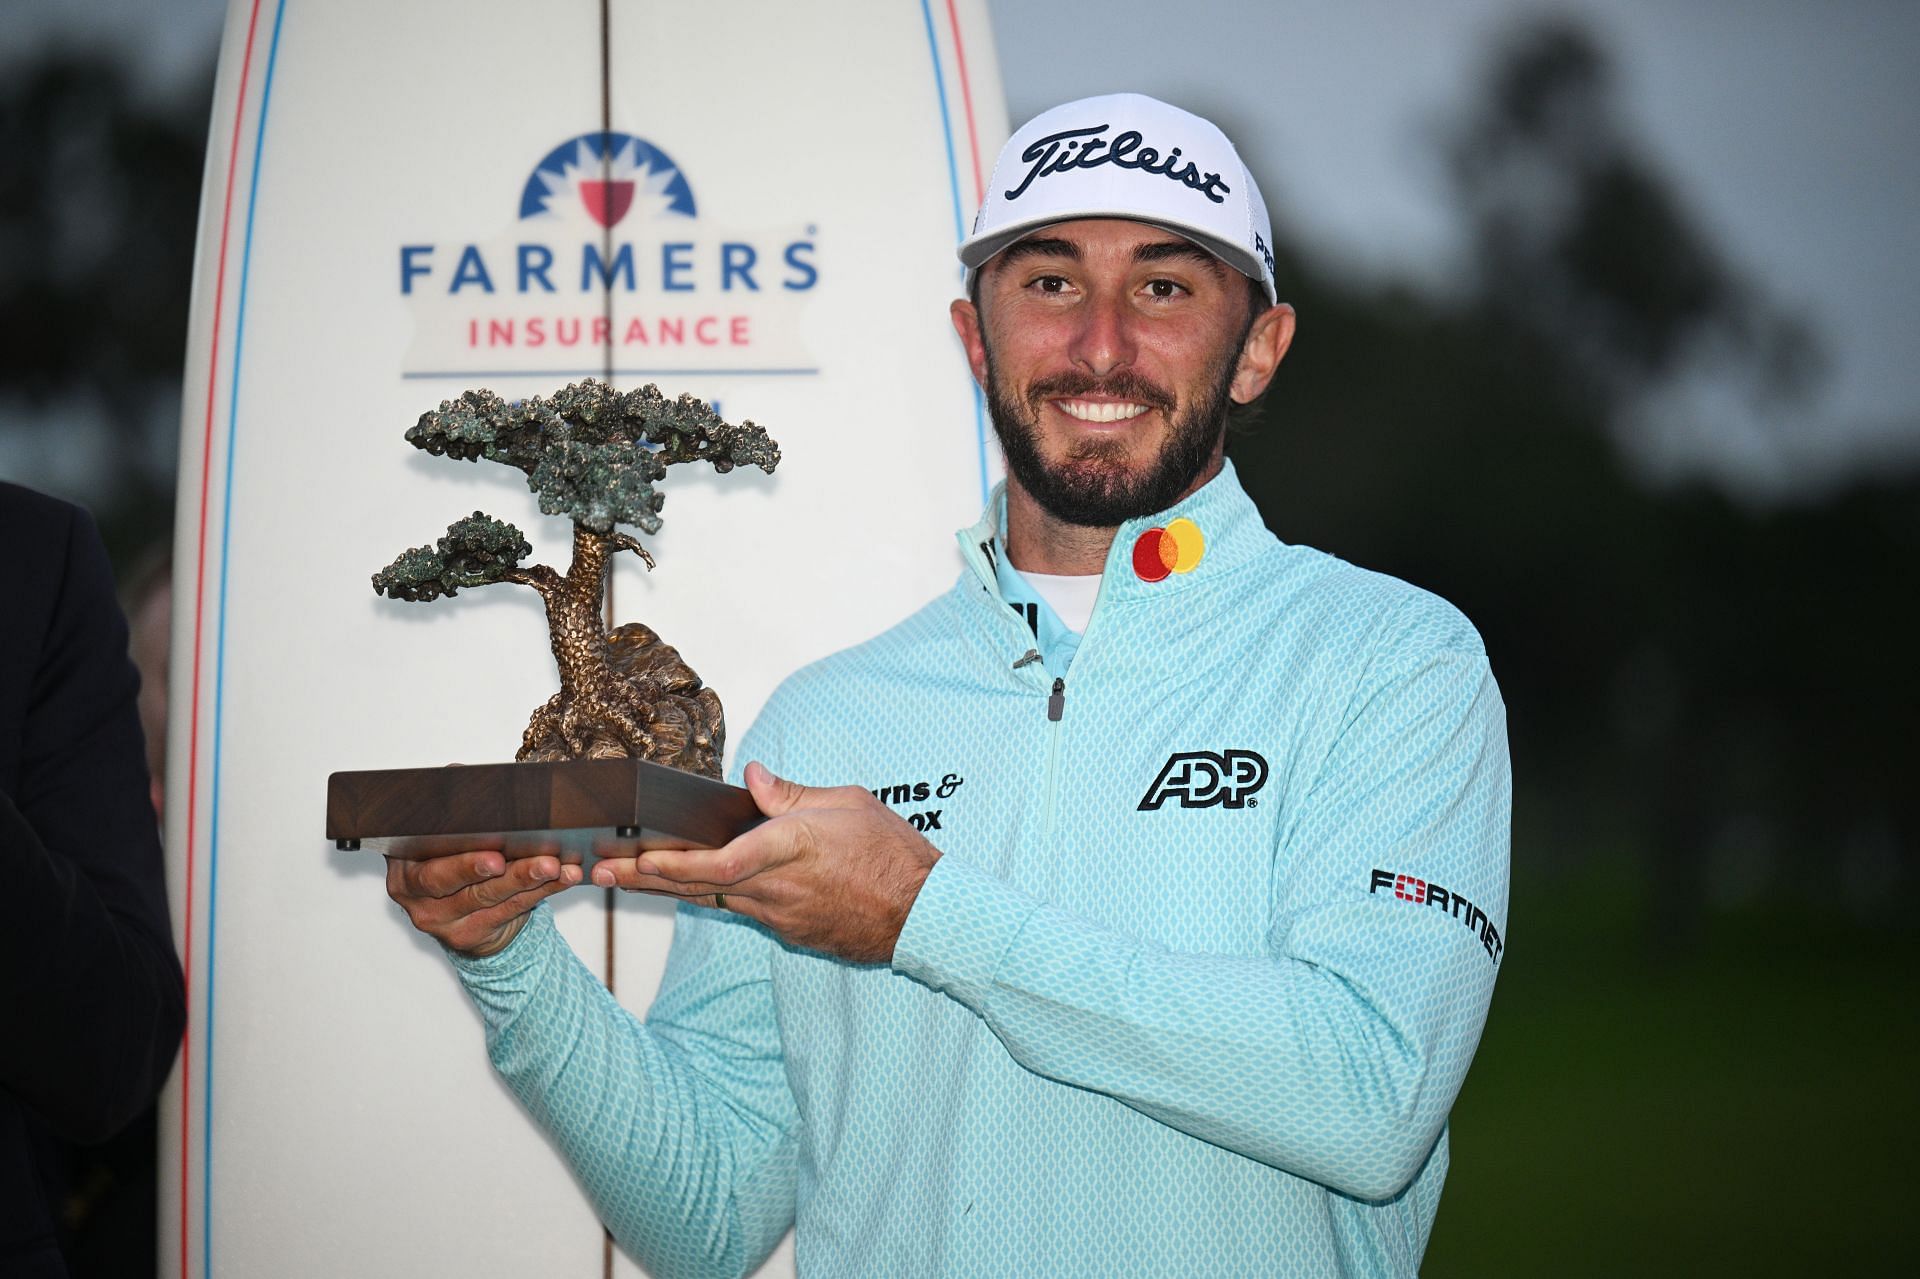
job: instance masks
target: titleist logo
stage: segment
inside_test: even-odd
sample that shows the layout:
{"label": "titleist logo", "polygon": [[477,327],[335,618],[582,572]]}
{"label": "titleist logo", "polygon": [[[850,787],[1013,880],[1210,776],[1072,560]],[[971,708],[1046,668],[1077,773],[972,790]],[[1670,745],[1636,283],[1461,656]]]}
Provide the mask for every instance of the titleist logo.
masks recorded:
{"label": "titleist logo", "polygon": [[1142,145],[1144,140],[1139,131],[1129,130],[1109,139],[1100,136],[1111,126],[1104,124],[1062,131],[1037,139],[1022,152],[1021,159],[1032,166],[1018,186],[1003,193],[1007,201],[1019,198],[1037,179],[1077,168],[1095,168],[1107,163],[1165,177],[1199,192],[1214,203],[1222,203],[1231,190],[1216,172],[1202,173],[1193,161],[1180,164],[1181,147],[1175,146],[1163,156],[1157,148]]}

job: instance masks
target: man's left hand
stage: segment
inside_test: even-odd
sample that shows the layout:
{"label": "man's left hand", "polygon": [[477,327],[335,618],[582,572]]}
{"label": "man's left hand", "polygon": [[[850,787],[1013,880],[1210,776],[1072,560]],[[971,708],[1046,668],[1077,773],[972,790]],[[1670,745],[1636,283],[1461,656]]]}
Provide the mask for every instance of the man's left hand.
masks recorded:
{"label": "man's left hand", "polygon": [[603,859],[592,869],[593,884],[680,898],[729,910],[762,923],[787,942],[859,963],[889,963],[897,939],[920,888],[940,852],[871,793],[858,787],[810,788],[779,778],[755,761],[744,770],[747,789],[768,821],[716,850],[647,851],[634,858]]}

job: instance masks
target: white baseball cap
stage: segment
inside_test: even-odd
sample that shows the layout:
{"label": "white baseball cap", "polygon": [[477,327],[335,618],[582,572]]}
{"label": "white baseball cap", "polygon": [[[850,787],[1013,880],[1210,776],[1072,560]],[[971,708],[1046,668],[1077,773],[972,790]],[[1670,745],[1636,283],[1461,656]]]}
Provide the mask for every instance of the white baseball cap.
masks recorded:
{"label": "white baseball cap", "polygon": [[958,248],[958,257],[971,275],[999,252],[1041,227],[1083,218],[1119,218],[1147,223],[1186,237],[1262,286],[1270,302],[1277,301],[1269,216],[1259,190],[1231,142],[1209,121],[1139,93],[1085,98],[1046,111],[1018,130],[1001,150],[971,234]]}

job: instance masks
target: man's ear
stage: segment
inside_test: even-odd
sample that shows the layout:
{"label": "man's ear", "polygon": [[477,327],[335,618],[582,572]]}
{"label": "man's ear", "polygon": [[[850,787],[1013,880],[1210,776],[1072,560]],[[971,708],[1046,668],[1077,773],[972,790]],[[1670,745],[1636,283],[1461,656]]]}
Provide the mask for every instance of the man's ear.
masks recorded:
{"label": "man's ear", "polygon": [[976,307],[968,299],[961,298],[953,301],[950,307],[950,320],[965,349],[972,374],[977,384],[984,389],[987,383],[985,346],[981,330],[981,321]]}
{"label": "man's ear", "polygon": [[1269,308],[1256,319],[1248,332],[1230,389],[1231,398],[1237,403],[1246,404],[1258,398],[1266,389],[1291,343],[1295,329],[1295,312],[1289,304],[1278,304]]}

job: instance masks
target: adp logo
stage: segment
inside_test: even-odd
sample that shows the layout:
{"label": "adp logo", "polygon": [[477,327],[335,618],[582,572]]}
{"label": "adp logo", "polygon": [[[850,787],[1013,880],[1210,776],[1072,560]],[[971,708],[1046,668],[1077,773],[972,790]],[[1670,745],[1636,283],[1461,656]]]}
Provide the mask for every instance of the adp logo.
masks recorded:
{"label": "adp logo", "polygon": [[[445,242],[425,237],[398,247],[397,286],[417,325],[405,372],[411,377],[461,377],[484,372],[598,373],[610,357],[619,372],[810,374],[817,372],[801,338],[801,308],[820,280],[815,225],[745,231],[719,226],[679,162],[654,142],[629,133],[596,131],[575,136],[548,150],[517,187],[516,220],[492,238]],[[448,189],[439,219],[455,225],[466,212],[472,188]],[[781,207],[781,193],[767,190],[755,208]],[[675,144],[698,146],[698,136]]]}
{"label": "adp logo", "polygon": [[1259,753],[1248,750],[1229,750],[1219,753],[1204,751],[1178,752],[1170,756],[1138,804],[1138,811],[1157,811],[1170,798],[1177,797],[1183,808],[1203,808],[1217,806],[1233,809],[1258,806],[1253,796],[1265,785],[1269,775],[1268,763]]}

